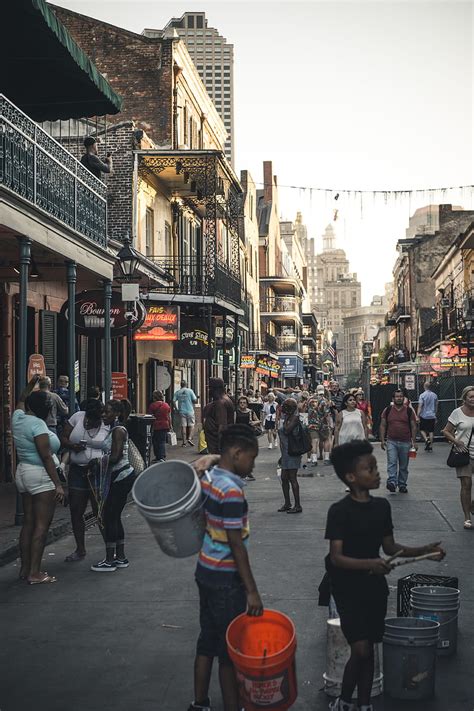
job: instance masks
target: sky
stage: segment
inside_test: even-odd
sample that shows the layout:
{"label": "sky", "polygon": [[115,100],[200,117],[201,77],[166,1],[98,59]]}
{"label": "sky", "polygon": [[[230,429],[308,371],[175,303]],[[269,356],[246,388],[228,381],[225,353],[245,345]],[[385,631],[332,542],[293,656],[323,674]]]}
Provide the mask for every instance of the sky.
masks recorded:
{"label": "sky", "polygon": [[[162,28],[172,16],[179,17],[184,11],[205,11],[209,26],[217,28],[234,46],[234,79],[236,170],[249,169],[257,184],[262,181],[262,161],[271,159],[279,187],[279,209],[283,219],[293,219],[299,209],[319,249],[324,226],[332,222],[337,236],[337,246],[345,250],[363,285],[363,303],[369,303],[372,295],[383,293],[384,283],[390,280],[396,256],[396,241],[404,237],[409,215],[418,207],[435,202],[450,202],[474,209],[474,190],[427,193],[423,189],[474,185],[473,134],[473,45],[474,17],[473,3],[453,0],[349,1],[330,0],[298,2],[205,0],[182,2],[118,0],[55,0],[57,4],[139,33],[145,28]],[[395,196],[389,193],[373,196],[371,191],[416,190],[420,192]]]}

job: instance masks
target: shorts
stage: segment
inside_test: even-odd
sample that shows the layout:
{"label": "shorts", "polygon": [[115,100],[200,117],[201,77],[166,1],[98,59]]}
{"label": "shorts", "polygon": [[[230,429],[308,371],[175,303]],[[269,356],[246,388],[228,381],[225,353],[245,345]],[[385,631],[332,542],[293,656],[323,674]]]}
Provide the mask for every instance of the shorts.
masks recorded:
{"label": "shorts", "polygon": [[197,654],[208,657],[218,657],[220,663],[230,663],[230,658],[228,654],[226,640],[226,632],[229,625],[237,616],[246,611],[247,600],[244,586],[240,583],[226,586],[213,587],[197,582],[199,590],[200,606],[200,625],[201,629],[196,650]]}
{"label": "shorts", "polygon": [[474,459],[472,458],[471,457],[469,464],[463,467],[456,468],[456,475],[458,478],[467,477],[471,477],[474,473]]}
{"label": "shorts", "polygon": [[17,467],[15,478],[15,482],[18,492],[22,494],[27,493],[33,495],[55,490],[55,485],[48,474],[46,470],[43,466],[20,462]]}
{"label": "shorts", "polygon": [[74,463],[70,463],[68,475],[68,489],[76,491],[89,492],[90,488],[89,481],[87,475],[89,469],[89,465],[79,465]]}
{"label": "shorts", "polygon": [[265,420],[264,423],[264,429],[267,430],[275,430],[276,424],[274,420]]}
{"label": "shorts", "polygon": [[319,439],[319,430],[315,429],[309,429],[310,436],[312,440]]}
{"label": "shorts", "polygon": [[388,595],[383,590],[377,595],[365,597],[362,593],[358,596],[352,597],[346,594],[340,595],[333,593],[340,618],[342,631],[348,643],[351,644],[360,641],[367,640],[371,643],[377,643],[381,642],[384,634]]}
{"label": "shorts", "polygon": [[420,417],[420,431],[422,431],[428,433],[433,433],[435,428],[435,424],[436,420],[434,418],[432,419],[427,419]]}
{"label": "shorts", "polygon": [[193,414],[180,414],[181,422],[181,426],[184,427],[190,427],[195,425],[195,415]]}

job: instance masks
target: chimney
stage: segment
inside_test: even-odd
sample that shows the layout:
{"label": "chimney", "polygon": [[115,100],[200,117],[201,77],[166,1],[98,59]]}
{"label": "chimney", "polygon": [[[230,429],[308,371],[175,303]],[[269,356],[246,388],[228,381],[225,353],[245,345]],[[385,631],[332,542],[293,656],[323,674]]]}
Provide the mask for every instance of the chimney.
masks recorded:
{"label": "chimney", "polygon": [[264,161],[263,164],[264,193],[264,202],[268,203],[272,202],[273,196],[273,180],[272,161]]}

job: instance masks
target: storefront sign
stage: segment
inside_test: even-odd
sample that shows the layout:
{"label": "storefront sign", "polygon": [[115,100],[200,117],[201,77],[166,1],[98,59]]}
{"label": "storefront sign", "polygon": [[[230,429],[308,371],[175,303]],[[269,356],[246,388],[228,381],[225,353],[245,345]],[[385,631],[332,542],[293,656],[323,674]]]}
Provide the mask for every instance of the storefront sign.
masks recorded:
{"label": "storefront sign", "polygon": [[112,386],[112,398],[120,400],[128,398],[128,393],[127,374],[122,372],[111,372]]}
{"label": "storefront sign", "polygon": [[415,374],[409,374],[405,375],[405,388],[408,390],[415,390]]}
{"label": "storefront sign", "polygon": [[[224,330],[222,324],[215,327],[215,334],[216,343],[219,347],[223,340],[223,334]],[[227,345],[233,343],[234,337],[234,329],[233,325],[227,324],[226,329],[226,341]]]}
{"label": "storefront sign", "polygon": [[[91,290],[78,293],[75,299],[75,310],[76,332],[82,335],[99,338],[103,338],[105,322],[104,315],[104,292],[100,290]],[[111,328],[111,337],[125,335],[127,330],[126,305],[122,300],[120,292],[112,291],[110,312]],[[144,305],[141,301],[135,301],[132,322],[132,330],[134,331],[142,325],[146,316],[146,311]],[[67,318],[68,312],[68,303],[66,300],[60,312]]]}
{"label": "storefront sign", "polygon": [[[208,359],[208,354],[209,336],[207,322],[206,320],[187,316],[181,316],[181,323],[180,336],[178,340],[174,342],[174,358],[193,359]],[[214,340],[211,340],[211,356],[214,357],[214,349],[215,345]]]}
{"label": "storefront sign", "polygon": [[301,378],[303,377],[303,359],[299,356],[279,356],[279,362],[281,365],[281,373],[284,377]]}
{"label": "storefront sign", "polygon": [[146,310],[146,316],[144,322],[140,328],[138,328],[134,335],[134,340],[149,341],[177,341],[179,336],[179,306],[171,306],[155,304],[148,304]]}
{"label": "storefront sign", "polygon": [[27,383],[36,375],[42,377],[46,377],[46,369],[43,354],[32,354],[29,358],[27,376]]}
{"label": "storefront sign", "polygon": [[240,367],[243,369],[252,369],[256,367],[256,362],[255,355],[250,355],[245,354],[241,355],[241,360]]}
{"label": "storefront sign", "polygon": [[267,356],[257,356],[256,363],[256,373],[269,377],[270,373],[268,361]]}

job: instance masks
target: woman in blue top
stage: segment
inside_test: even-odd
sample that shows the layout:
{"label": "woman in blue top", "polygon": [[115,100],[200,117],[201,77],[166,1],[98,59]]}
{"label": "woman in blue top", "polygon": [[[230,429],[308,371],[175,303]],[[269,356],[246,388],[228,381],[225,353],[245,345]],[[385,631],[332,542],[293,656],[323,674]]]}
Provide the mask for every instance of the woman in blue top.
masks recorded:
{"label": "woman in blue top", "polygon": [[111,400],[106,404],[103,418],[104,424],[110,426],[110,432],[103,444],[103,449],[108,455],[108,468],[107,473],[110,478],[110,487],[103,510],[103,533],[106,549],[106,558],[91,566],[91,570],[98,572],[113,572],[118,568],[126,568],[130,565],[124,550],[125,536],[121,515],[134,482],[135,476],[133,468],[130,464],[128,454],[128,433],[125,425],[131,410],[131,404],[126,400]]}
{"label": "woman in blue top", "polygon": [[41,562],[47,535],[54,512],[56,502],[63,500],[64,492],[58,476],[53,456],[59,450],[60,444],[58,437],[47,428],[46,421],[51,409],[51,401],[46,391],[32,392],[40,376],[34,376],[21,395],[12,418],[12,430],[18,462],[15,478],[15,484],[22,497],[24,517],[20,538],[20,547],[21,561],[20,578],[27,580],[29,584],[52,583],[57,579],[40,570]]}

